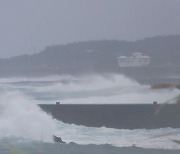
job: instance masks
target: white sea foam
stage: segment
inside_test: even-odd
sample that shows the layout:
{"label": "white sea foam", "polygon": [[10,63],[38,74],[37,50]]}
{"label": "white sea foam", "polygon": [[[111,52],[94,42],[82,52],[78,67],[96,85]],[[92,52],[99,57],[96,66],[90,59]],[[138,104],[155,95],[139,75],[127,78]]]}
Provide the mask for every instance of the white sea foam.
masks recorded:
{"label": "white sea foam", "polygon": [[4,92],[17,90],[26,95],[31,97],[35,99],[37,103],[55,103],[56,101],[60,101],[65,104],[82,104],[80,103],[87,104],[124,104],[131,103],[129,104],[138,103],[142,104],[147,103],[151,103],[156,100],[159,103],[163,103],[168,100],[178,95],[180,91],[176,89],[172,89],[156,90],[151,89],[149,85],[141,85],[135,81],[128,78],[122,75],[110,75],[103,76],[97,75],[81,76],[77,77],[69,76],[54,76],[42,78],[42,80],[39,78],[29,79],[27,78],[20,82],[20,79],[13,79],[12,82],[9,78],[5,80],[7,81],[1,80],[0,88],[0,92]]}
{"label": "white sea foam", "polygon": [[63,122],[57,122],[59,130],[59,131],[56,132],[56,135],[61,136],[63,140],[64,140],[68,142],[75,142],[79,144],[110,144],[119,147],[126,147],[136,145],[134,146],[146,148],[176,149],[180,149],[179,145],[173,142],[172,143],[172,139],[179,139],[180,135],[180,129],[164,128],[151,130],[141,129],[130,130],[124,129],[118,130],[120,129],[107,128],[103,127],[99,128],[87,127],[83,126],[79,126],[72,124],[71,125],[62,123]]}
{"label": "white sea foam", "polygon": [[[54,120],[44,112],[40,110],[36,104],[41,103],[55,103],[55,101],[59,100],[63,103],[75,104],[74,103],[82,104],[117,103],[151,103],[154,101],[158,101],[158,103],[162,103],[178,95],[180,91],[176,89],[152,90],[149,85],[142,85],[121,75],[113,75],[103,76],[93,75],[91,76],[83,76],[79,77],[65,76],[47,77],[42,79],[29,79],[27,78],[23,80],[19,79],[7,79],[0,80],[0,137],[13,136],[27,138],[35,140],[52,141],[52,135],[55,134],[61,136],[64,141],[71,142],[76,142],[80,144],[103,144],[107,143],[118,146],[130,146],[134,144],[141,147],[168,148],[179,148],[171,140],[179,137],[179,129],[173,129],[167,128],[163,129],[151,130],[150,131],[141,129],[137,130],[121,130],[104,128],[95,128],[80,126],[65,124]],[[176,131],[175,135],[167,135],[157,138],[152,137],[167,134]]]}
{"label": "white sea foam", "polygon": [[[159,103],[163,103],[168,100],[178,95],[180,91],[176,89],[172,89],[156,90],[151,89],[149,85],[141,85],[135,81],[127,78],[125,76],[119,75],[99,76],[95,75],[93,76],[75,77],[71,77],[72,80],[68,80],[66,83],[62,82],[55,82],[51,84],[44,85],[38,86],[34,86],[32,90],[37,94],[42,96],[46,96],[47,103],[53,103],[58,100],[65,104],[82,104],[80,103],[87,104],[115,104],[138,103],[142,104],[147,103],[151,103],[156,100]],[[47,98],[49,95],[49,99]]]}
{"label": "white sea foam", "polygon": [[35,140],[52,141],[52,136],[56,129],[56,126],[54,120],[48,115],[44,112],[40,110],[40,108],[32,102],[35,101],[31,98],[26,96],[19,92],[6,92],[8,93],[1,94],[0,97],[0,109],[1,107],[0,114],[0,137],[13,136],[27,138]]}

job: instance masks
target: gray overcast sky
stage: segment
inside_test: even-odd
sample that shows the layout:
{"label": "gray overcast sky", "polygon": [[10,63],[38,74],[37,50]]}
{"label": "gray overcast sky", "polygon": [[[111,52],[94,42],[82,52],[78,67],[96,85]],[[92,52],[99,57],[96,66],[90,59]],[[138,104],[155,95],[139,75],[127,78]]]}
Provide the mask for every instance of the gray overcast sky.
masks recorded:
{"label": "gray overcast sky", "polygon": [[158,35],[180,34],[180,0],[0,0],[0,58],[24,54],[30,54],[41,51],[47,46],[55,44],[61,44],[80,41],[91,40],[109,39],[130,40],[135,40]]}

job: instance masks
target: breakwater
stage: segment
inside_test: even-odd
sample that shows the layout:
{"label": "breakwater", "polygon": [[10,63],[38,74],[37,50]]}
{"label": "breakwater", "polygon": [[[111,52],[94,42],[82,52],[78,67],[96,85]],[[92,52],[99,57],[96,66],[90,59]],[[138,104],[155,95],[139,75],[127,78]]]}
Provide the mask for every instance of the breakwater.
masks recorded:
{"label": "breakwater", "polygon": [[55,118],[65,123],[80,125],[91,127],[100,127],[104,126],[109,128],[128,129],[152,129],[169,127],[174,128],[180,128],[180,105],[176,104],[170,104],[162,105],[154,103],[155,104],[62,104],[56,103],[58,104],[39,104],[40,108],[50,114]]}

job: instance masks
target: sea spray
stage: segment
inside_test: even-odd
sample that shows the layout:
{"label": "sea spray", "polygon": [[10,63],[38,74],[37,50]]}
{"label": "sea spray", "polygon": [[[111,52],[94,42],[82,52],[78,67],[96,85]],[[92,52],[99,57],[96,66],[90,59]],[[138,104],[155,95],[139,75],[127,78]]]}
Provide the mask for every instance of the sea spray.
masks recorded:
{"label": "sea spray", "polygon": [[26,96],[30,96],[35,99],[31,103],[41,103],[45,104],[48,103],[52,104],[58,101],[65,104],[126,104],[150,104],[155,101],[159,103],[163,103],[168,100],[177,96],[180,92],[180,90],[176,89],[169,89],[157,90],[151,89],[149,85],[142,85],[137,82],[126,77],[126,76],[114,74],[110,74],[108,75],[97,75],[79,76],[73,77],[75,76],[55,76],[45,77],[41,79],[39,78],[22,78],[21,82],[19,78],[7,79],[0,79],[0,92],[5,93],[11,91],[17,90]]}
{"label": "sea spray", "polygon": [[35,140],[50,141],[52,141],[52,136],[56,130],[56,126],[54,120],[48,115],[44,112],[33,102],[34,100],[30,97],[25,96],[25,95],[20,92],[14,91],[16,92],[7,92],[3,94],[0,95],[0,106],[1,110],[0,111],[0,136],[2,137],[13,136],[27,138]]}
{"label": "sea spray", "polygon": [[[40,78],[25,78],[21,79],[17,78],[0,80],[0,142],[4,142],[5,140],[10,143],[12,140],[16,142],[20,139],[23,143],[27,140],[52,141],[52,135],[56,135],[62,137],[62,140],[69,142],[75,142],[79,144],[103,144],[108,143],[119,147],[136,145],[136,146],[152,148],[179,148],[179,146],[172,142],[171,139],[179,139],[179,134],[168,136],[163,136],[163,134],[167,134],[175,131],[179,132],[179,129],[164,128],[150,131],[142,129],[136,130],[120,130],[105,128],[96,128],[72,125],[63,123],[52,119],[53,118],[44,112],[36,105],[42,103],[55,103],[55,101],[59,101],[64,104],[68,103],[73,104],[92,104],[107,103],[111,104],[116,103],[151,103],[154,101],[161,103],[178,95],[180,91],[176,89],[152,90],[149,85],[142,85],[133,80],[126,78],[125,76],[112,74],[104,76],[97,75],[81,76],[60,76]],[[164,137],[156,138],[152,138],[157,135],[161,135]]]}
{"label": "sea spray", "polygon": [[[35,95],[38,94],[37,98],[40,100],[44,99],[44,102],[53,103],[57,100],[61,100],[61,103],[68,104],[128,104],[150,104],[157,100],[158,103],[162,103],[178,95],[180,92],[178,89],[171,89],[155,90],[151,89],[149,85],[142,85],[137,82],[126,77],[122,75],[111,74],[107,76],[93,75],[77,77],[73,77],[69,78],[71,80],[66,80],[66,82],[54,82],[50,84],[44,84],[40,86],[34,86]],[[62,81],[62,76],[61,79]]]}

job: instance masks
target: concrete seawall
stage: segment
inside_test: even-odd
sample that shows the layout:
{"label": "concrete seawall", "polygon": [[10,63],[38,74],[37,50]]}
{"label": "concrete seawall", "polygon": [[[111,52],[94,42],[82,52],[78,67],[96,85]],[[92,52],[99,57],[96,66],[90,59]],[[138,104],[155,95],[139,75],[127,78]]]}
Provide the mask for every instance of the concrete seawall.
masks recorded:
{"label": "concrete seawall", "polygon": [[143,128],[148,129],[152,129],[168,127],[176,128],[180,128],[180,105],[176,104],[161,105],[153,104],[109,104],[105,105],[95,104],[96,105],[91,104],[87,105],[83,104],[78,104],[74,105],[70,104],[40,104],[39,106],[45,111],[50,114],[55,118],[66,123],[72,124],[81,125],[92,127],[100,127],[104,126],[109,128],[128,129],[139,129]]}

